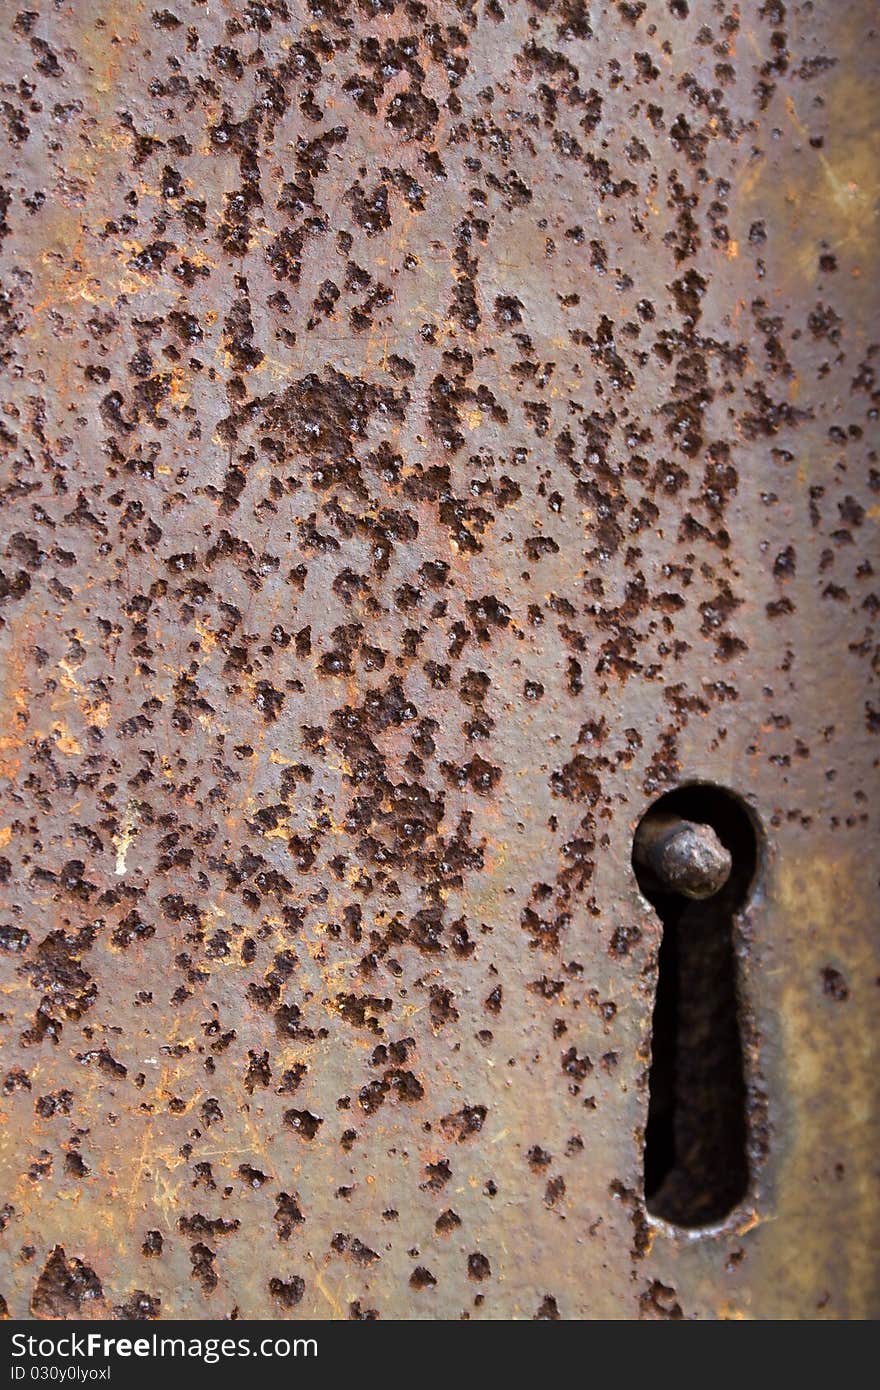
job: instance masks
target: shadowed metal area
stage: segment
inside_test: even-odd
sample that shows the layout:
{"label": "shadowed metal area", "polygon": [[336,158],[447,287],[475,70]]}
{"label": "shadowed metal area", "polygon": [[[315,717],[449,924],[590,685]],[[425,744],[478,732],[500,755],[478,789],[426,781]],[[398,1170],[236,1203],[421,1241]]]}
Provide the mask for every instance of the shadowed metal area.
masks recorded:
{"label": "shadowed metal area", "polygon": [[[877,17],[873,5],[710,0],[235,0],[30,2],[0,14],[0,445],[2,449],[0,839],[3,1069],[0,1079],[0,1304],[12,1317],[848,1318],[877,1315],[876,849],[877,667]],[[686,1230],[647,1215],[642,1175],[661,918],[639,890],[631,864],[634,828],[660,795],[694,782],[732,790],[762,828],[755,884],[731,921],[746,1094],[748,1192],[720,1225]]]}

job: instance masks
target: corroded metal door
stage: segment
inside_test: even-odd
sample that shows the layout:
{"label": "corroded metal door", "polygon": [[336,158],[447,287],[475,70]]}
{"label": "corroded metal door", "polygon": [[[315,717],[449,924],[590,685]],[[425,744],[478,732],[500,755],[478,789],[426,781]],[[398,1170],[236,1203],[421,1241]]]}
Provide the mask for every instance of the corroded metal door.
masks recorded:
{"label": "corroded metal door", "polygon": [[[800,1318],[876,1315],[876,948],[877,575],[876,12],[860,0],[817,6],[753,0],[316,0],[17,3],[2,6],[2,739],[2,1292],[13,1317]],[[727,798],[752,829],[751,865],[728,923],[740,1058],[743,1183],[711,1220],[647,1209],[644,1164],[662,917],[631,868],[634,828],[658,797],[694,783]],[[701,1022],[708,1058],[717,1018]]]}

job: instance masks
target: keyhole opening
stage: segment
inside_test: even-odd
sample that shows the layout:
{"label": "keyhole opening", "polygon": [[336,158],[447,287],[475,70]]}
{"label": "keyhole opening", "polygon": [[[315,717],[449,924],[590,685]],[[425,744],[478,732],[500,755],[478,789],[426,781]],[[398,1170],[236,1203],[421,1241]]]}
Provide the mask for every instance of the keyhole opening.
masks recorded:
{"label": "keyhole opening", "polygon": [[[664,795],[648,809],[636,833],[633,866],[641,890],[655,908],[663,924],[653,1022],[649,1105],[644,1148],[644,1191],[648,1213],[685,1229],[721,1222],[743,1200],[749,1185],[747,1091],[744,1071],[733,920],[750,895],[758,864],[759,842],[756,822],[738,796],[711,785],[690,785]],[[722,886],[713,892],[716,881],[727,874]]]}

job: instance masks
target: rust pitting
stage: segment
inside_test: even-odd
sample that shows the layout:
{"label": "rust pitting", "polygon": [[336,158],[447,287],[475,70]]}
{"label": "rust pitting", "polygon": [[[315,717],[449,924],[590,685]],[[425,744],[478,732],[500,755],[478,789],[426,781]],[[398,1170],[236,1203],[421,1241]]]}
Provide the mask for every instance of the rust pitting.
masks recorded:
{"label": "rust pitting", "polygon": [[[0,938],[4,967],[1,1252],[5,1301],[14,1316],[671,1317],[857,1315],[872,1310],[863,1258],[833,1287],[829,1231],[859,1249],[870,1211],[848,1216],[837,1166],[868,1164],[868,1136],[842,1157],[831,1116],[872,1082],[849,1040],[877,973],[866,938],[870,771],[876,766],[876,598],[869,540],[877,515],[872,135],[866,129],[877,41],[857,0],[821,15],[789,5],[466,0],[202,5],[173,0],[164,8],[23,9],[3,19],[0,215],[3,497]],[[631,834],[649,801],[694,776],[732,786],[732,769],[774,846],[762,899],[739,923],[752,1125],[752,1217],[700,1244],[660,1238],[646,1218],[639,1179],[659,924],[630,877]],[[777,1278],[818,1174],[830,1174],[792,1286]],[[789,1055],[807,1020],[832,1060],[818,1093]]]}

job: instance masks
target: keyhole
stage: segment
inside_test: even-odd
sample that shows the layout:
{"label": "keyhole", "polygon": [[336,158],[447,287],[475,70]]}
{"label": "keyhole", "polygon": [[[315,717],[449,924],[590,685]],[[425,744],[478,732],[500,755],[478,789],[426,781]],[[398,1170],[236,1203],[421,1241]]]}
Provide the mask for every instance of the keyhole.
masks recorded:
{"label": "keyhole", "polygon": [[648,1213],[678,1226],[692,1228],[719,1223],[743,1200],[749,1184],[747,1094],[744,1072],[733,919],[750,894],[759,859],[756,821],[736,795],[715,786],[691,785],[666,794],[650,807],[636,831],[632,861],[640,888],[663,922],[653,1023],[649,1105],[644,1147],[644,1190]]}

